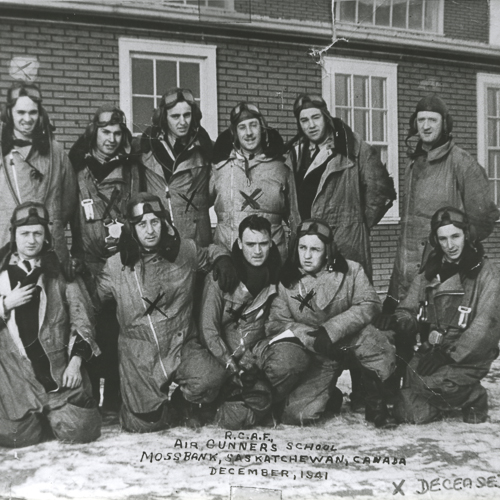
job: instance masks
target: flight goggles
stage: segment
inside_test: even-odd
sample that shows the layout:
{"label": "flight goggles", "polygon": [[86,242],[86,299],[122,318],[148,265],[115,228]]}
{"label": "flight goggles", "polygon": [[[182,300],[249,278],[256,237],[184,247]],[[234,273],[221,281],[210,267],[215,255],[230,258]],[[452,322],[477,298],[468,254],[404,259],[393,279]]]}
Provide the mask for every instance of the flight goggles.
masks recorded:
{"label": "flight goggles", "polygon": [[135,219],[141,217],[146,213],[153,213],[163,215],[164,211],[163,207],[159,201],[153,200],[152,201],[140,202],[134,205],[131,210],[131,218]]}
{"label": "flight goggles", "polygon": [[312,234],[320,236],[324,238],[328,242],[332,242],[332,231],[330,227],[326,223],[313,219],[307,220],[301,223],[298,228],[298,234],[299,238],[305,235]]}
{"label": "flight goggles", "polygon": [[39,89],[35,87],[29,87],[21,86],[21,87],[10,89],[8,95],[10,101],[16,100],[21,96],[27,96],[38,100],[42,100],[41,94]]}
{"label": "flight goggles", "polygon": [[177,102],[185,101],[190,104],[195,104],[195,99],[192,93],[189,89],[176,89],[171,92],[164,95],[163,100],[164,104],[167,106],[174,104]]}
{"label": "flight goggles", "polygon": [[101,128],[111,124],[124,124],[126,123],[125,119],[125,115],[122,110],[116,110],[103,112],[99,115],[97,123],[97,127]]}
{"label": "flight goggles", "polygon": [[[235,106],[232,110],[230,114],[230,121],[233,125],[240,121],[243,121],[243,119],[247,119],[258,116],[262,116],[260,111],[256,105],[244,102],[242,102]],[[241,119],[242,115],[247,112],[248,117]]]}
{"label": "flight goggles", "polygon": [[29,205],[15,210],[13,217],[11,221],[12,225],[17,226],[28,225],[33,224],[40,224],[45,225],[49,224],[48,214],[46,210],[43,206],[33,205]]}
{"label": "flight goggles", "polygon": [[293,108],[294,114],[299,113],[303,108],[305,104],[311,103],[316,106],[323,108],[326,106],[326,103],[322,97],[318,95],[311,95],[305,94],[299,96],[296,100],[294,104],[294,110]]}

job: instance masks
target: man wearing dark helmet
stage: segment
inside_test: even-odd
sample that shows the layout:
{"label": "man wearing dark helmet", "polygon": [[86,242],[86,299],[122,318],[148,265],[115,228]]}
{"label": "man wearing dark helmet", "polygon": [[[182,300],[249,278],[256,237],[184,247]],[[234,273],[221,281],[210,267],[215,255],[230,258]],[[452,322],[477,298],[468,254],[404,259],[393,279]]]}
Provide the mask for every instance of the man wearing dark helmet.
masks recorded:
{"label": "man wearing dark helmet", "polygon": [[[127,221],[120,236],[119,253],[109,258],[98,280],[98,293],[102,301],[113,300],[117,305],[117,318],[120,325],[120,333],[118,345],[121,390],[123,402],[120,412],[120,420],[123,428],[131,432],[151,432],[185,422],[200,404],[212,402],[220,385],[217,371],[210,368],[216,362],[197,341],[197,326],[193,311],[193,297],[196,273],[201,270],[207,271],[213,266],[215,279],[224,291],[233,290],[237,283],[236,271],[227,252],[217,246],[201,247],[193,240],[181,237],[177,228],[173,226],[169,214],[158,197],[148,193],[140,193],[132,197],[126,209]],[[169,402],[169,387],[174,382],[180,386],[176,399]]]}
{"label": "man wearing dark helmet", "polygon": [[[140,155],[131,153],[131,133],[126,125],[124,113],[113,104],[105,104],[97,109],[91,122],[83,134],[70,149],[69,157],[77,176],[78,188],[78,207],[71,221],[72,239],[71,253],[78,267],[84,270],[83,274],[90,296],[96,295],[95,279],[104,266],[107,258],[116,253],[121,230],[124,223],[126,206],[132,195],[145,189],[144,168],[140,163]],[[118,327],[115,308],[111,305],[100,309],[96,319],[97,341],[101,348],[103,354],[87,367],[92,384],[95,400],[100,400],[100,379],[104,378],[104,392],[102,405],[104,409],[117,411],[120,403],[117,349]]]}
{"label": "man wearing dark helmet", "polygon": [[[437,94],[430,94],[419,101],[410,119],[407,143],[411,137],[417,136],[418,142],[415,149],[410,151],[410,158],[405,174],[405,188],[402,206],[401,227],[396,256],[386,300],[383,309],[383,316],[375,323],[382,328],[387,327],[387,320],[400,302],[405,299],[410,285],[423,265],[430,250],[428,243],[429,220],[438,209],[447,206],[453,206],[465,212],[472,224],[476,227],[478,240],[482,241],[493,231],[494,225],[499,216],[499,212],[493,200],[490,183],[484,170],[470,154],[456,145],[452,136],[453,122],[452,117],[445,102]],[[408,360],[412,354],[412,345],[399,347],[399,364],[394,382],[394,389],[398,388]]]}
{"label": "man wearing dark helmet", "polygon": [[495,265],[488,260],[478,239],[476,229],[464,212],[452,207],[445,207],[437,210],[432,217],[429,239],[432,250],[421,271],[412,282],[405,298],[396,310],[391,322],[391,327],[396,333],[396,346],[398,341],[411,346],[416,345],[417,352],[407,368],[406,380],[395,405],[395,415],[400,421],[421,424],[437,420],[450,410],[461,410],[464,421],[470,423],[486,422],[488,412],[488,399],[486,391],[480,382],[488,373],[492,363],[498,355],[500,312],[500,274]]}
{"label": "man wearing dark helmet", "polygon": [[163,95],[152,119],[152,126],[148,127],[134,146],[142,154],[142,162],[146,168],[146,177],[147,191],[158,196],[168,211],[173,223],[183,238],[193,239],[202,246],[207,246],[211,241],[211,228],[209,214],[208,189],[212,151],[212,143],[208,134],[200,123],[202,116],[197,100],[189,89],[171,88]]}
{"label": "man wearing dark helmet", "polygon": [[290,424],[301,425],[316,422],[328,408],[338,414],[342,401],[342,393],[336,387],[337,379],[344,368],[355,365],[360,372],[366,391],[366,406],[365,417],[377,427],[392,427],[394,423],[389,416],[382,392],[382,384],[391,374],[395,366],[395,351],[388,337],[370,324],[373,319],[381,310],[381,304],[360,263],[345,259],[337,249],[331,228],[322,219],[309,219],[302,222],[297,231],[298,241],[283,269],[278,295],[272,303],[266,332],[273,337],[264,355],[276,361],[266,363],[264,370],[275,389],[276,400],[283,402],[282,422]]}
{"label": "man wearing dark helmet", "polygon": [[61,144],[52,137],[54,128],[45,109],[42,105],[42,95],[40,90],[34,83],[16,82],[8,89],[7,96],[6,111],[2,118],[0,172],[0,247],[9,240],[9,217],[16,206],[29,200],[43,203],[46,207],[53,223],[52,230],[55,250],[62,264],[66,276],[73,279],[74,271],[67,246],[64,230],[76,207],[76,179],[69,160]]}
{"label": "man wearing dark helmet", "polygon": [[11,242],[0,250],[0,402],[0,446],[22,447],[38,443],[47,437],[44,428],[48,425],[57,439],[72,442],[91,442],[100,436],[101,420],[96,403],[92,398],[89,382],[81,361],[100,352],[94,341],[93,323],[84,305],[85,301],[77,282],[68,283],[61,272],[59,261],[52,248],[52,239],[49,230],[49,213],[41,203],[27,202],[16,207],[11,219]]}

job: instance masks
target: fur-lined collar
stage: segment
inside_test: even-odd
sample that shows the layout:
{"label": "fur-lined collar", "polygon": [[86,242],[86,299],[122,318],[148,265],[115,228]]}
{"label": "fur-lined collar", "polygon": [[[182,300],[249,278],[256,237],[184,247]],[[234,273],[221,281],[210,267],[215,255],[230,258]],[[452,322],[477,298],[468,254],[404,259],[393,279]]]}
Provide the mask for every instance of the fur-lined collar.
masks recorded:
{"label": "fur-lined collar", "polygon": [[[483,263],[484,255],[484,247],[479,243],[477,243],[475,248],[468,244],[465,245],[460,261],[456,264],[458,272],[462,279],[466,278],[474,280],[480,272]],[[440,272],[443,265],[443,254],[439,251],[433,250],[427,260],[420,273],[425,273],[425,277],[427,281],[432,281]]]}
{"label": "fur-lined collar", "polygon": [[[54,250],[50,250],[43,254],[40,260],[41,264],[40,266],[45,276],[52,278],[57,278],[62,272],[60,262]],[[12,252],[10,246],[10,242],[0,249],[0,272],[7,270],[8,266],[19,260],[17,253]]]}
{"label": "fur-lined collar", "polygon": [[[262,134],[263,148],[263,154],[270,159],[283,159],[284,149],[284,145],[283,140],[280,134],[276,129],[266,128],[264,133]],[[228,128],[219,135],[215,143],[214,148],[213,163],[216,164],[222,162],[220,161],[228,160],[234,148],[234,139],[231,130]]]}

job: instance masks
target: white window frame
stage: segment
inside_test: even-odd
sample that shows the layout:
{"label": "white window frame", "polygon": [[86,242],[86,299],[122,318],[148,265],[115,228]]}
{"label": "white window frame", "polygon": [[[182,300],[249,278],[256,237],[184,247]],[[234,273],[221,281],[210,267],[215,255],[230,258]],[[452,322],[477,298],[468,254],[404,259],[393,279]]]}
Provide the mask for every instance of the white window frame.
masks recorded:
{"label": "white window frame", "polygon": [[387,79],[387,141],[388,145],[387,158],[387,168],[394,181],[394,185],[398,196],[390,210],[386,214],[380,223],[395,224],[399,222],[399,166],[398,143],[398,119],[397,74],[398,64],[384,63],[354,59],[326,56],[323,68],[323,78],[322,95],[333,115],[335,108],[335,73],[365,76],[382,77]]}
{"label": "white window frame", "polygon": [[500,89],[500,74],[477,73],[477,149],[477,157],[480,164],[486,171],[489,179],[488,157],[487,120],[487,87],[495,87]]}
{"label": "white window frame", "polygon": [[[340,13],[340,0],[332,0],[335,4],[334,8],[335,22],[347,25],[363,26],[363,28],[386,29],[397,31],[433,35],[444,35],[444,0],[439,0],[438,15],[438,19],[437,23],[438,27],[437,31],[418,30],[410,28],[403,28],[377,25],[372,23],[368,24],[360,23],[361,22],[354,23],[350,21],[341,20],[339,19]],[[407,13],[407,18],[406,22],[408,23],[408,10]]]}
{"label": "white window frame", "polygon": [[216,45],[196,44],[121,37],[119,41],[119,65],[120,87],[120,106],[126,116],[128,123],[132,124],[132,55],[137,54],[167,56],[189,59],[200,63],[200,107],[203,115],[202,124],[212,138],[216,138],[218,134],[217,74],[216,69]]}

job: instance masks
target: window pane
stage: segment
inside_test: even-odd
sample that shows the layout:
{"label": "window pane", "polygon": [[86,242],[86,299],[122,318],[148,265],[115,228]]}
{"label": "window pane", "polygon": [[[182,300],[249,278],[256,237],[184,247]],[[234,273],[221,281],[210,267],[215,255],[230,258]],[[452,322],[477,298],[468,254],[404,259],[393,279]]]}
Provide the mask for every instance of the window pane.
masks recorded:
{"label": "window pane", "polygon": [[220,8],[222,9],[226,8],[226,0],[206,0],[206,6],[213,8]]}
{"label": "window pane", "polygon": [[492,88],[487,88],[487,101],[488,105],[487,112],[488,116],[500,116],[498,102],[498,94],[500,94],[499,90]]}
{"label": "window pane", "polygon": [[335,74],[335,104],[338,106],[349,106],[349,75]]}
{"label": "window pane", "polygon": [[385,123],[386,111],[372,111],[372,141],[379,142],[386,142],[386,128]]}
{"label": "window pane", "polygon": [[367,91],[368,77],[354,76],[353,80],[354,90],[354,107],[368,107],[367,100]]}
{"label": "window pane", "polygon": [[436,32],[438,31],[439,5],[440,0],[425,0],[425,31],[429,31]]}
{"label": "window pane", "polygon": [[359,0],[358,9],[358,23],[367,24],[373,24],[373,8],[374,0]]}
{"label": "window pane", "polygon": [[149,59],[132,58],[132,94],[140,94],[153,95],[153,60]]}
{"label": "window pane", "polygon": [[177,86],[177,75],[176,62],[172,61],[156,60],[156,83],[157,95],[162,95],[169,89]]}
{"label": "window pane", "polygon": [[488,177],[491,179],[500,179],[500,151],[490,151],[488,157]]}
{"label": "window pane", "polygon": [[406,28],[406,14],[407,0],[393,0],[393,8],[392,27],[401,28]]}
{"label": "window pane", "polygon": [[154,107],[154,98],[138,97],[133,97],[132,102],[133,127],[132,128],[133,133],[142,133],[147,127],[151,122],[151,118],[153,113]]}
{"label": "window pane", "polygon": [[422,22],[423,4],[423,0],[410,0],[409,6],[408,29],[422,30]]}
{"label": "window pane", "polygon": [[375,108],[381,108],[381,109],[385,108],[385,78],[372,77],[372,107]]}
{"label": "window pane", "polygon": [[390,26],[390,12],[391,4],[390,0],[377,0],[376,6],[375,19],[375,24],[381,26]]}
{"label": "window pane", "polygon": [[355,16],[356,8],[356,0],[343,0],[340,2],[339,17],[339,21],[352,22],[356,22]]}
{"label": "window pane", "polygon": [[338,117],[341,119],[350,126],[352,126],[350,116],[349,109],[341,108],[336,108],[336,117]]}
{"label": "window pane", "polygon": [[499,146],[498,135],[498,130],[499,120],[495,119],[489,119],[488,122],[488,146],[491,147],[495,147]]}
{"label": "window pane", "polygon": [[360,110],[354,110],[354,130],[361,135],[362,139],[368,140],[367,128],[368,120],[367,121],[368,116],[368,112]]}
{"label": "window pane", "polygon": [[180,70],[180,86],[183,88],[187,88],[191,90],[195,98],[200,98],[200,67],[198,63],[188,63],[182,62],[179,64]]}

